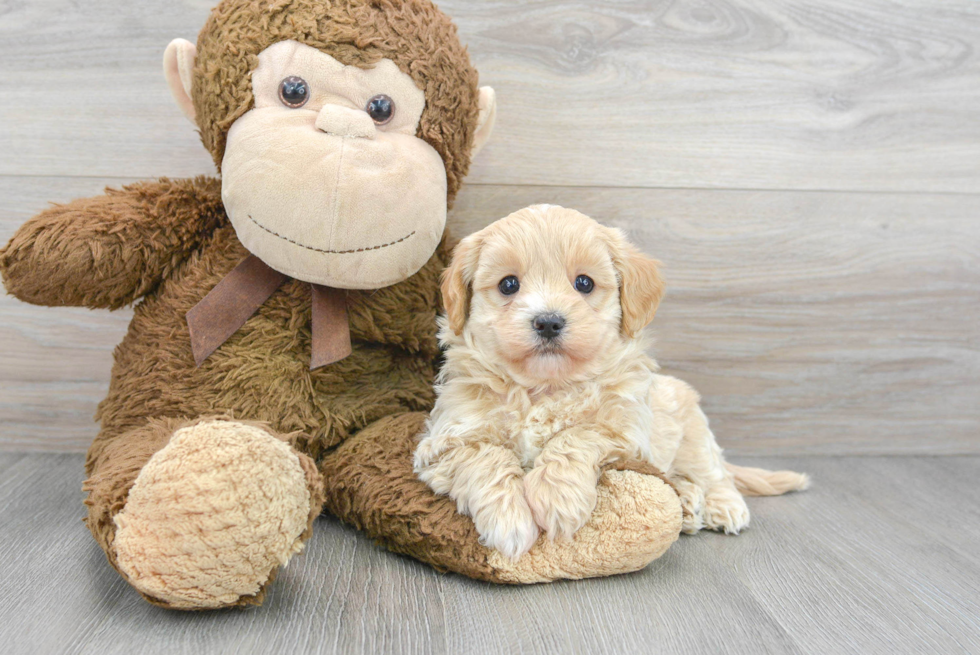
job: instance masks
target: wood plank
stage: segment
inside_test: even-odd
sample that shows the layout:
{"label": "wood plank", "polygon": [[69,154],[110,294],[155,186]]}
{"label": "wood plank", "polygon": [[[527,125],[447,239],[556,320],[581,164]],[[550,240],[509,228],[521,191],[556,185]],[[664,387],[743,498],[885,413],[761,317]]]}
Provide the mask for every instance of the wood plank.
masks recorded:
{"label": "wood plank", "polygon": [[[665,261],[669,292],[654,324],[655,353],[668,371],[696,385],[722,445],[739,453],[980,453],[980,384],[974,372],[980,367],[980,221],[970,196],[780,192],[759,192],[479,186],[465,186],[450,220],[453,232],[463,235],[532,202],[550,202],[579,209],[606,223],[625,228],[642,248]],[[30,307],[4,296],[0,303],[0,447],[7,449],[84,450],[96,429],[90,420],[107,384],[112,349],[123,336],[130,313]],[[99,192],[105,180],[0,177],[0,194],[8,200],[0,218],[0,240],[5,240],[27,216],[45,206],[39,198],[61,199]]]}
{"label": "wood plank", "polygon": [[206,0],[159,3],[144,1],[114,0],[82,6],[68,0],[15,0],[6,4],[0,23],[0,148],[0,173],[11,175],[55,175],[147,178],[168,175],[176,177],[213,172],[212,160],[198,140],[197,134],[172,101],[162,74],[162,55],[170,40],[179,36],[194,40],[214,3]]}
{"label": "wood plank", "polygon": [[[767,466],[807,469],[815,476],[814,491],[785,498],[753,499],[754,525],[730,546],[713,552],[723,566],[740,579],[769,612],[791,634],[806,634],[805,647],[812,652],[908,653],[941,652],[975,652],[980,645],[980,566],[975,547],[977,532],[974,509],[946,511],[947,500],[972,483],[980,465],[978,458],[800,458],[767,462]],[[933,462],[940,461],[953,470],[942,481],[932,476]]]}
{"label": "wood plank", "polygon": [[622,227],[642,249],[664,261],[668,292],[651,330],[656,338],[654,351],[667,371],[692,383],[702,393],[704,406],[721,444],[744,453],[980,453],[980,385],[974,372],[980,367],[980,221],[973,197],[842,193],[489,187],[469,187],[455,208],[453,230],[467,234],[518,208],[540,201],[573,207],[609,225]]}
{"label": "wood plank", "polygon": [[[966,1],[895,0],[759,3],[744,0],[710,3],[527,3],[516,0],[480,2],[445,0],[439,4],[456,19],[483,82],[497,87],[500,104],[497,133],[474,168],[471,183],[662,187],[980,192],[980,51],[980,4]],[[118,0],[81,4],[64,0],[16,0],[6,4],[0,28],[0,175],[186,176],[214,170],[194,132],[170,102],[160,70],[160,55],[171,37],[195,38],[211,2],[198,0],[159,4],[145,0]]]}
{"label": "wood plank", "polygon": [[737,538],[707,533],[684,537],[658,562],[635,575],[531,587],[498,587],[436,572],[411,560],[382,551],[357,532],[328,517],[318,520],[308,548],[282,572],[264,606],[247,611],[208,613],[169,612],[146,604],[113,572],[81,522],[82,457],[76,455],[0,455],[0,548],[6,555],[0,563],[0,583],[12,602],[0,604],[0,637],[7,653],[68,652],[226,652],[463,653],[646,652],[654,643],[659,653],[976,652],[980,647],[980,561],[975,548],[960,551],[958,546],[976,542],[978,523],[946,503],[964,491],[975,492],[980,458],[866,457],[746,458],[741,462],[753,466],[794,467],[810,471],[816,484],[810,491],[782,498],[750,499],[754,523]]}

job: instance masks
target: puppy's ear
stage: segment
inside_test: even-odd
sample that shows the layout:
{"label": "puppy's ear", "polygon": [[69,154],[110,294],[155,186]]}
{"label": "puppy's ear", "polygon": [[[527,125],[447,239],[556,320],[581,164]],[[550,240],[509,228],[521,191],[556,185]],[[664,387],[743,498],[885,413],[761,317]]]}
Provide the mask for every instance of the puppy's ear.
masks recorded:
{"label": "puppy's ear", "polygon": [[659,269],[660,263],[644,254],[627,240],[620,230],[609,230],[609,245],[614,265],[620,277],[620,300],[622,312],[622,328],[625,335],[631,338],[640,333],[653,319],[665,291],[665,284]]}
{"label": "puppy's ear", "polygon": [[451,263],[442,275],[441,291],[443,302],[446,312],[450,329],[457,335],[462,333],[467,318],[471,292],[471,287],[479,257],[479,251],[482,240],[480,233],[476,233],[462,240],[454,249]]}

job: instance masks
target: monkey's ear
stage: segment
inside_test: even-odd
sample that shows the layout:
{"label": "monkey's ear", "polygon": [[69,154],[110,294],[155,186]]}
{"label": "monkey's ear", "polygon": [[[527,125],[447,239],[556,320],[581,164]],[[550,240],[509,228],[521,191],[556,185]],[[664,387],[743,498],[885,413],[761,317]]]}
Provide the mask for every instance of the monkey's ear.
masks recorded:
{"label": "monkey's ear", "polygon": [[196,124],[196,114],[191,95],[193,75],[193,70],[197,54],[196,45],[184,39],[178,38],[170,42],[164,54],[163,62],[164,74],[171,92],[180,109],[191,122]]}
{"label": "monkey's ear", "polygon": [[479,258],[479,251],[482,244],[482,236],[479,232],[469,236],[461,241],[454,249],[451,263],[442,275],[441,293],[450,329],[458,336],[462,333],[467,318],[471,293],[471,287]]}
{"label": "monkey's ear", "polygon": [[475,158],[478,153],[489,139],[493,130],[496,118],[496,105],[495,92],[490,86],[485,86],[479,88],[479,114],[477,128],[474,137],[471,153],[471,158]]}
{"label": "monkey's ear", "polygon": [[632,338],[641,332],[653,319],[665,291],[665,284],[659,270],[660,262],[648,257],[626,239],[619,229],[609,229],[607,240],[614,266],[619,274],[620,282],[620,301],[622,312],[622,330],[627,337]]}

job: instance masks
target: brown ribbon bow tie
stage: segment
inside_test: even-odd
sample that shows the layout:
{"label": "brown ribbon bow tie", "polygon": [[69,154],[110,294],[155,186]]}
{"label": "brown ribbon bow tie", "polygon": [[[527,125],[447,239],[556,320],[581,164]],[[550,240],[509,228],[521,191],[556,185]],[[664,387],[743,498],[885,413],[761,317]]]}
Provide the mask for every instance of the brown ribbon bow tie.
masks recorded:
{"label": "brown ribbon bow tie", "polygon": [[[198,367],[243,325],[289,277],[271,268],[254,255],[249,255],[186,314],[195,362]],[[345,358],[352,353],[345,291],[312,283],[312,348],[310,369],[313,370]]]}

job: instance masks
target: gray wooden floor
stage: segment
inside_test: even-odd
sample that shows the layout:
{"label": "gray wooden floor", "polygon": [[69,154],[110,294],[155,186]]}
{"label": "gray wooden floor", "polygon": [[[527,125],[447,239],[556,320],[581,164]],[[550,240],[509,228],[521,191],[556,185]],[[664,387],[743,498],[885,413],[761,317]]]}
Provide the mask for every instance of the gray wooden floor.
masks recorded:
{"label": "gray wooden floor", "polygon": [[788,497],[750,500],[754,522],[737,538],[705,533],[680,539],[665,556],[640,573],[620,577],[522,588],[495,586],[445,574],[379,549],[362,535],[330,518],[321,518],[307,550],[288,565],[262,608],[191,614],[162,610],[146,603],[115,575],[81,522],[82,457],[72,454],[0,455],[0,590],[0,651],[7,653],[309,653],[559,653],[980,653],[980,457],[844,457],[741,458],[743,464],[798,467],[813,474],[812,490]]}
{"label": "gray wooden floor", "polygon": [[[97,429],[91,418],[108,385],[112,350],[124,334],[131,313],[37,308],[0,295],[0,558],[0,653],[434,652],[980,653],[980,111],[980,4],[974,0],[846,0],[759,2],[753,0],[440,0],[455,21],[484,83],[497,89],[498,130],[472,169],[450,218],[450,230],[461,236],[529,203],[566,204],[626,230],[643,249],[665,262],[669,292],[653,326],[660,363],[698,387],[720,442],[738,462],[799,467],[814,475],[814,489],[788,498],[750,500],[754,523],[743,536],[686,536],[649,569],[633,576],[528,588],[500,588],[445,575],[380,550],[352,530],[324,517],[306,553],[289,565],[262,608],[206,614],[173,614],[148,605],[114,575],[81,522],[82,456]],[[159,61],[170,38],[194,38],[215,0],[0,0],[0,243],[43,207],[144,178],[215,173],[209,157],[168,96]]]}

